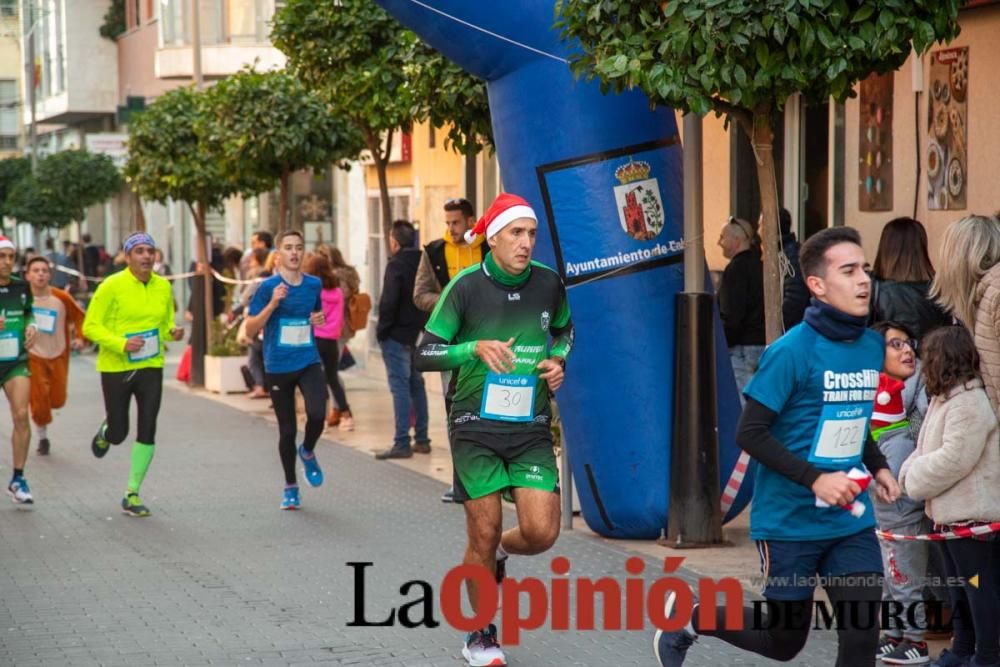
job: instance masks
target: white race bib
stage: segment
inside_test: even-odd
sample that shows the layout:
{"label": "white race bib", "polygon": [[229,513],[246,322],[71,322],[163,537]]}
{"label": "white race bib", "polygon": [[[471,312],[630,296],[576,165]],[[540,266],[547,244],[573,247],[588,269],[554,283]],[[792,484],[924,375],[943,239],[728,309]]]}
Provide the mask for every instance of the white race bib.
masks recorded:
{"label": "white race bib", "polygon": [[279,339],[278,344],[282,347],[304,347],[313,344],[312,333],[312,326],[308,319],[303,319],[281,318],[279,321]]}
{"label": "white race bib", "polygon": [[20,341],[17,333],[13,332],[0,332],[0,361],[13,361],[18,359],[20,352]]}
{"label": "white race bib", "polygon": [[143,339],[143,346],[137,351],[128,353],[128,361],[135,362],[141,361],[155,357],[160,354],[160,342],[158,329],[149,331],[126,334],[126,338],[131,338],[135,336],[141,336]]}
{"label": "white race bib", "polygon": [[867,435],[868,422],[873,406],[869,404],[842,404],[824,406],[809,458],[809,462],[820,463],[841,464],[860,461]]}
{"label": "white race bib", "polygon": [[534,405],[536,382],[536,377],[532,375],[500,375],[489,371],[485,381],[480,416],[487,419],[516,422],[531,422],[534,418]]}
{"label": "white race bib", "polygon": [[56,320],[58,315],[57,310],[33,307],[33,315],[36,326],[39,332],[47,334],[54,334],[56,330]]}

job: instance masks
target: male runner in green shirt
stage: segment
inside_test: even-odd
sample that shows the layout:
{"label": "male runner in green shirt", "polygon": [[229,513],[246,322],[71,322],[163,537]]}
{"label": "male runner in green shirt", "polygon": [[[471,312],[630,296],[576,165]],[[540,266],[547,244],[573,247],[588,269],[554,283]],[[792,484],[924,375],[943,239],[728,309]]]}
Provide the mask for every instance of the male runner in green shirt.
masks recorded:
{"label": "male runner in green shirt", "polygon": [[[559,533],[558,473],[553,451],[549,392],[557,390],[564,380],[565,360],[572,346],[574,333],[564,286],[556,271],[531,260],[538,225],[535,213],[524,199],[507,193],[500,195],[469,235],[485,234],[491,250],[482,263],[464,270],[447,284],[418,343],[417,369],[457,372],[449,416],[456,499],[464,502],[469,540],[463,563],[483,566],[503,578],[507,554],[536,555],[552,547]],[[494,624],[468,635],[462,653],[472,667],[505,665],[505,657],[497,641]],[[502,533],[501,494],[514,499],[520,524]],[[479,611],[479,597],[476,585],[469,581],[468,594],[473,609]]]}
{"label": "male runner in green shirt", "polygon": [[165,340],[181,340],[184,330],[175,326],[172,290],[169,282],[152,271],[155,255],[155,242],[146,232],[135,232],[122,243],[128,266],[123,270],[106,278],[99,286],[90,302],[83,327],[84,336],[100,347],[97,363],[107,415],[92,441],[92,451],[98,459],[106,455],[110,444],[119,444],[126,438],[129,428],[129,410],[132,397],[136,399],[138,413],[136,441],[132,450],[132,467],[125,495],[121,502],[123,512],[130,516],[145,517],[150,512],[139,500],[139,490],[153,457],[156,425],[161,399]]}
{"label": "male runner in green shirt", "polygon": [[0,235],[0,383],[8,399],[13,424],[12,439],[12,458],[13,476],[6,490],[14,502],[23,508],[33,505],[33,497],[23,473],[27,458],[30,439],[29,410],[30,386],[27,349],[33,345],[36,335],[36,328],[33,320],[32,293],[29,285],[21,279],[12,276],[16,255],[14,243],[5,236]]}

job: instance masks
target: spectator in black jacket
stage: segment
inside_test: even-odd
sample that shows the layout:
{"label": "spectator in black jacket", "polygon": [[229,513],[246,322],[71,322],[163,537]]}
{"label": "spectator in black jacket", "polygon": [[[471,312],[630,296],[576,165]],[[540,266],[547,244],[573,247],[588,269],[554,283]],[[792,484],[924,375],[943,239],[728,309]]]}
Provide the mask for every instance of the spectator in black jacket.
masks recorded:
{"label": "spectator in black jacket", "polygon": [[900,323],[913,333],[918,342],[934,328],[951,323],[951,318],[937,302],[928,297],[928,292],[935,273],[929,257],[926,230],[920,222],[912,218],[900,217],[889,221],[883,229],[872,272],[873,276],[870,316],[869,322],[892,321]]}
{"label": "spectator in black jacket", "polygon": [[788,331],[803,320],[805,309],[809,306],[810,295],[802,276],[799,261],[799,243],[791,229],[792,223],[790,212],[783,207],[779,213],[779,225],[781,236],[781,246],[784,257],[782,264],[783,288],[782,313],[784,331]]}
{"label": "spectator in black jacket", "polygon": [[753,244],[754,230],[751,224],[745,220],[730,217],[729,222],[724,226],[718,243],[729,262],[723,274],[719,289],[719,308],[738,388],[742,397],[742,391],[755,371],[765,343],[763,288],[763,268],[760,254]]}
{"label": "spectator in black jacket", "polygon": [[[395,421],[395,432],[393,446],[375,454],[377,459],[410,458],[414,452],[427,453],[431,450],[428,434],[428,408],[423,377],[414,367],[415,342],[428,319],[428,314],[415,306],[413,298],[415,279],[421,255],[420,250],[414,246],[416,234],[413,225],[405,221],[394,221],[390,237],[390,251],[392,255],[386,267],[380,301],[376,337],[380,344],[392,396]],[[411,407],[415,415],[413,447],[410,441],[410,423]]]}

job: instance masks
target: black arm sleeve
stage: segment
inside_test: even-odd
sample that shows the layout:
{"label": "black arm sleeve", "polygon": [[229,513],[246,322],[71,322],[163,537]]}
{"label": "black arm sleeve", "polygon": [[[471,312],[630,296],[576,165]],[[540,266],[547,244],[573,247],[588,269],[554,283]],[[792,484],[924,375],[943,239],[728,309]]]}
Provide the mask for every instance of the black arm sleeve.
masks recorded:
{"label": "black arm sleeve", "polygon": [[778,414],[752,398],[747,398],[745,406],[737,428],[736,441],[741,448],[760,463],[775,471],[796,483],[809,488],[822,473],[815,466],[792,453],[770,433],[770,427]]}
{"label": "black arm sleeve", "polygon": [[866,441],[862,457],[862,461],[869,472],[874,476],[882,468],[891,469],[886,458],[871,435],[869,430]]}

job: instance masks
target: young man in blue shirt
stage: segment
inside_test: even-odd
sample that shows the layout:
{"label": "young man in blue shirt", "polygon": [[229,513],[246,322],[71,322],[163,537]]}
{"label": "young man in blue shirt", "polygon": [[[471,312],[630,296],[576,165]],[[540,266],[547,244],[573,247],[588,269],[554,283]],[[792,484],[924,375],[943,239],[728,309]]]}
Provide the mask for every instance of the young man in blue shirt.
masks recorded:
{"label": "young man in blue shirt", "polygon": [[300,232],[292,230],[279,235],[276,242],[278,256],[275,274],[261,283],[249,305],[246,327],[247,336],[252,339],[260,329],[264,330],[263,353],[266,379],[279,427],[279,453],[286,482],[281,505],[282,510],[295,510],[301,506],[295,468],[297,425],[295,406],[295,389],[299,389],[303,395],[307,419],[303,443],[298,448],[298,457],[302,460],[308,482],[315,487],[322,485],[323,477],[314,450],[324,427],[327,391],[325,377],[313,336],[313,326],[325,323],[321,305],[321,283],[318,278],[302,273],[301,266],[304,250],[304,241]]}
{"label": "young man in blue shirt", "polygon": [[[691,622],[679,632],[656,632],[654,650],[661,666],[682,666],[687,650],[700,633],[782,662],[792,660],[805,645],[811,623],[814,589],[817,581],[824,587],[832,603],[849,609],[838,626],[838,667],[862,667],[875,664],[883,569],[871,501],[847,472],[863,465],[873,476],[879,498],[893,503],[900,493],[884,457],[870,437],[868,425],[884,355],[883,337],[866,328],[871,284],[859,235],[855,229],[843,227],[822,230],[801,246],[800,268],[813,298],[803,321],[766,349],[757,372],[744,391],[746,405],[737,431],[737,443],[755,459],[755,484],[751,513],[751,536],[758,545],[769,613],[760,624],[754,609],[744,608],[742,629],[724,630],[725,609],[719,608],[714,630],[698,631],[697,605]],[[865,506],[860,517],[842,508],[858,499]],[[668,596],[666,614],[673,616],[675,597]]]}

